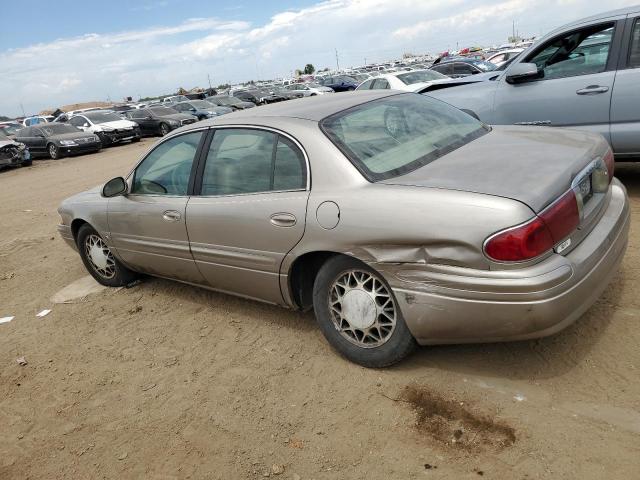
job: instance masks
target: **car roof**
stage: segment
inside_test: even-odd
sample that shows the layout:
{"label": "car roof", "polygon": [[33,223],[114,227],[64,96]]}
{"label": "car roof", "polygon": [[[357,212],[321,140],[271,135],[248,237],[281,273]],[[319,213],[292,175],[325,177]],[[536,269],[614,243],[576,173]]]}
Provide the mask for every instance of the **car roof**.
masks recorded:
{"label": "car roof", "polygon": [[630,14],[640,12],[640,5],[635,5],[619,9],[612,10],[595,15],[583,18],[570,23],[568,23],[558,28],[553,30],[554,32],[558,30],[564,29],[567,27],[576,26],[585,23],[597,20],[618,16]]}
{"label": "car roof", "polygon": [[252,109],[240,111],[229,114],[218,120],[214,119],[199,122],[197,126],[227,123],[233,119],[233,123],[249,123],[253,120],[265,117],[286,117],[303,119],[317,122],[333,114],[373,100],[399,94],[407,94],[405,92],[390,90],[364,90],[332,95],[312,96],[298,99],[291,102],[279,102]]}

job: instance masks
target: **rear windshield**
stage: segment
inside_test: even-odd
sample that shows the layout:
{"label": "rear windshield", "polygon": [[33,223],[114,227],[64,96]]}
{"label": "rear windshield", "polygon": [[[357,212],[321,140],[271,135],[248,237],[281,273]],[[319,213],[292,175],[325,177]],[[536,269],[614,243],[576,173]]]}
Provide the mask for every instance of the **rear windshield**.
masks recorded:
{"label": "rear windshield", "polygon": [[383,98],[359,105],[326,118],[320,124],[321,128],[329,138],[351,161],[369,181],[378,181],[405,174],[429,163],[487,133],[489,129],[478,120],[445,103],[427,96],[416,94],[400,94]]}
{"label": "rear windshield", "polygon": [[179,112],[171,108],[163,107],[159,106],[157,107],[153,107],[149,109],[154,113],[159,116],[162,116],[171,115],[179,113]]}

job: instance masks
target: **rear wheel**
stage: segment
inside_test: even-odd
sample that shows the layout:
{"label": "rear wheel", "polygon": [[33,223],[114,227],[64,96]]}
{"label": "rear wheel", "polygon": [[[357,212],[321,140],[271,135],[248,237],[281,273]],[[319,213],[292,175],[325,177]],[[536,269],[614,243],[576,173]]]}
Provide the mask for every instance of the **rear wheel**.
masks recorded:
{"label": "rear wheel", "polygon": [[319,271],[314,284],[313,297],[315,314],[321,330],[327,340],[337,351],[350,360],[366,367],[378,368],[395,364],[407,356],[416,347],[416,342],[405,323],[392,291],[380,274],[366,265],[350,257],[344,256],[337,256],[328,260]]}
{"label": "rear wheel", "polygon": [[88,224],[84,224],[80,228],[77,235],[77,245],[83,262],[86,268],[93,277],[101,284],[106,286],[115,287],[125,286],[135,280],[138,275],[123,265],[113,254],[102,238],[95,229]]}
{"label": "rear wheel", "polygon": [[47,148],[48,153],[50,158],[54,160],[59,159],[61,156],[59,148],[54,144],[50,143]]}

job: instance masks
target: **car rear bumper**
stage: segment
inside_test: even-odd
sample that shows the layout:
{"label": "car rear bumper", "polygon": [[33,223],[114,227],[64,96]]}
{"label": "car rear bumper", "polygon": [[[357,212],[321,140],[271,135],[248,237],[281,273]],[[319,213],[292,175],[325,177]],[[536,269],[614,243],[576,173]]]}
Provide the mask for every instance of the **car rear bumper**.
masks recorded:
{"label": "car rear bumper", "polygon": [[61,224],[58,224],[57,229],[59,234],[66,243],[73,249],[77,251],[78,249],[70,226]]}
{"label": "car rear bumper", "polygon": [[554,334],[578,319],[600,296],[616,272],[626,250],[630,220],[629,206],[625,188],[615,178],[611,188],[611,197],[604,213],[592,231],[566,256],[554,254],[535,266],[515,270],[483,271],[463,268],[408,264],[380,269],[392,288],[409,329],[420,344],[441,344],[525,340]]}

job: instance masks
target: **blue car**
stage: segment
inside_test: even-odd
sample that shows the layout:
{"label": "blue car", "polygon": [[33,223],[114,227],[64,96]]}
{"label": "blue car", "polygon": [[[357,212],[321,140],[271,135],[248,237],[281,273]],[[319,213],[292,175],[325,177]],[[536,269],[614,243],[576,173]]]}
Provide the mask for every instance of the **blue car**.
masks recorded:
{"label": "blue car", "polygon": [[332,89],[336,92],[351,91],[355,90],[359,83],[356,79],[345,75],[341,75],[337,76],[333,76],[325,77],[320,80],[321,85]]}

